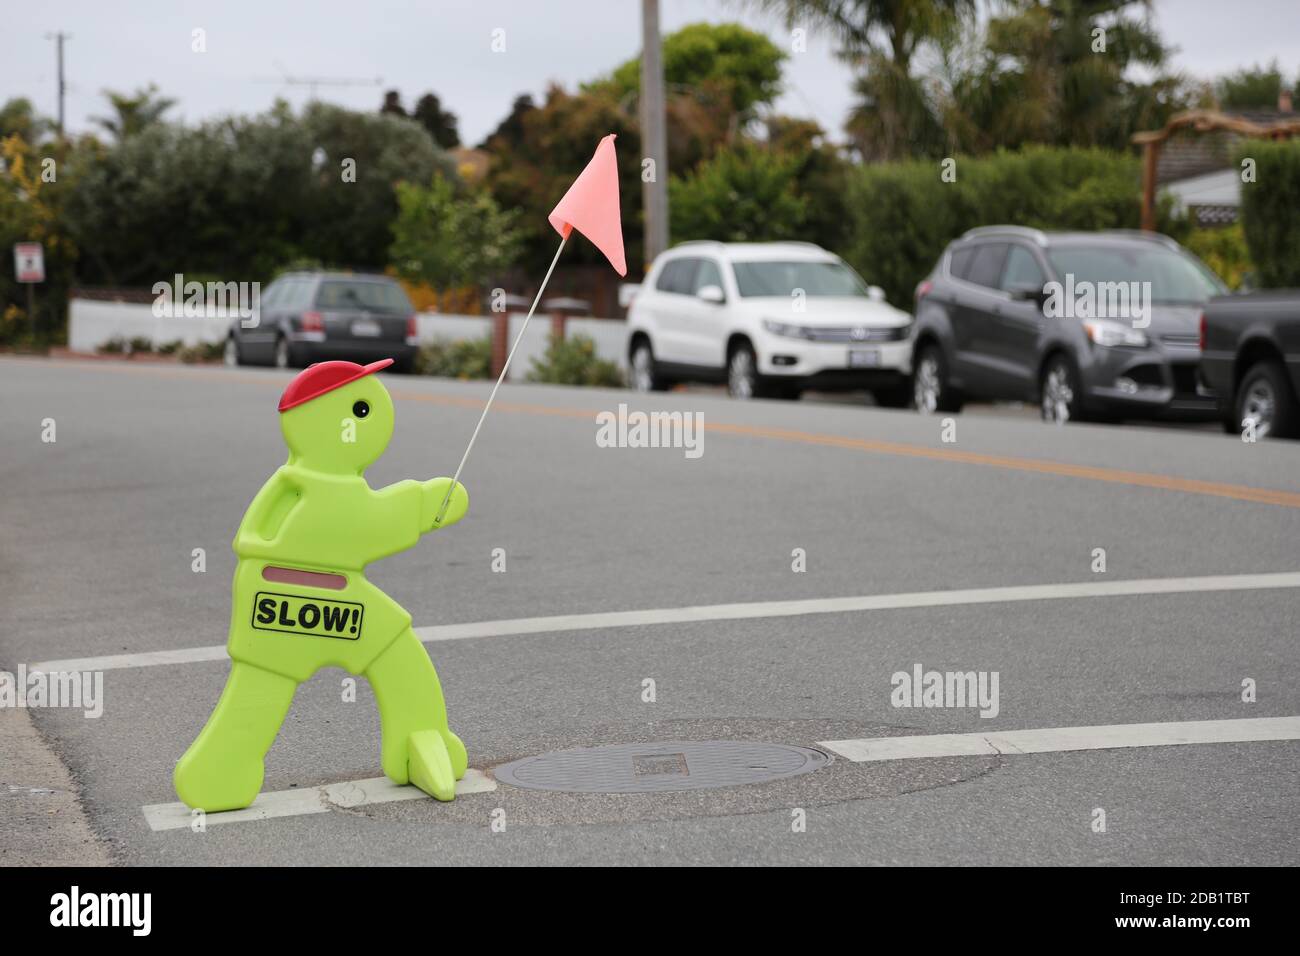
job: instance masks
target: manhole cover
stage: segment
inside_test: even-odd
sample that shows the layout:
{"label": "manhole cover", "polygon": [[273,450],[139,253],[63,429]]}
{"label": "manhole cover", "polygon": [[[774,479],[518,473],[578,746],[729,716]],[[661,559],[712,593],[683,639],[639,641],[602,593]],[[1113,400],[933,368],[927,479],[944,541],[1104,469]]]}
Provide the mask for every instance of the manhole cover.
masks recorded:
{"label": "manhole cover", "polygon": [[766,782],[810,772],[828,764],[829,758],[821,751],[772,743],[724,740],[720,741],[678,741],[638,744],[625,744],[567,750],[528,757],[496,768],[496,780],[524,789],[592,793],[628,793],[697,790]]}

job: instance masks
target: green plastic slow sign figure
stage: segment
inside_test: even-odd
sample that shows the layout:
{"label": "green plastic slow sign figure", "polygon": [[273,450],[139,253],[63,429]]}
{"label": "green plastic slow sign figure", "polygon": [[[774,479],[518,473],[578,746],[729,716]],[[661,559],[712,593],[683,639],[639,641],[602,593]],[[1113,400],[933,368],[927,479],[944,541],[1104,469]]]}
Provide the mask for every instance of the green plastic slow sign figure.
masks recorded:
{"label": "green plastic slow sign figure", "polygon": [[248,807],[261,789],[265,758],[290,707],[297,686],[323,667],[335,666],[368,678],[376,696],[382,724],[382,768],[398,784],[412,783],[439,800],[453,800],[456,781],[467,772],[467,749],[449,727],[438,677],[425,649],[412,631],[410,615],[363,576],[368,563],[414,546],[421,534],[458,522],[469,508],[465,487],[445,477],[423,482],[407,480],[373,491],[362,474],[384,452],[394,429],[394,407],[386,388],[373,373],[392,363],[389,358],[367,366],[335,360],[310,366],[291,382],[278,403],[289,459],[262,487],[245,514],[233,544],[237,557],[228,650],[233,663],[227,685],[207,724],[174,769],[176,794],[190,807],[215,812]]}

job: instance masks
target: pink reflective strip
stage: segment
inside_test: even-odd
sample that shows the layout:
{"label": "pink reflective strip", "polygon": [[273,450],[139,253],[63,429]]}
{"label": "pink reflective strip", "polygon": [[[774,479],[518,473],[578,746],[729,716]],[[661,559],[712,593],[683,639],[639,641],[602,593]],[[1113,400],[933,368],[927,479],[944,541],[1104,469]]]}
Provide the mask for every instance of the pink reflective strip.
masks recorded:
{"label": "pink reflective strip", "polygon": [[347,584],[347,579],[344,575],[323,573],[273,566],[265,566],[262,575],[265,581],[336,590],[343,590]]}

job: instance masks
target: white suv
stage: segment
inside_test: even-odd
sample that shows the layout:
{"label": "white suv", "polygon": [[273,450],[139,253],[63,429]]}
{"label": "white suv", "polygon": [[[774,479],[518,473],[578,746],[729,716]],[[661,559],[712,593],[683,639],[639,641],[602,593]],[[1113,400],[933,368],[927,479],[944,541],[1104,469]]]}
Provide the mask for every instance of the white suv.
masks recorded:
{"label": "white suv", "polygon": [[797,398],[803,390],[870,389],[879,405],[902,408],[909,401],[912,316],[887,304],[879,287],[869,286],[838,257],[813,244],[796,242],[751,244],[688,241],[659,256],[633,299],[628,316],[628,352],[633,386],[640,391],[660,390],[680,381],[727,382],[729,394],[740,399],[761,396]]}

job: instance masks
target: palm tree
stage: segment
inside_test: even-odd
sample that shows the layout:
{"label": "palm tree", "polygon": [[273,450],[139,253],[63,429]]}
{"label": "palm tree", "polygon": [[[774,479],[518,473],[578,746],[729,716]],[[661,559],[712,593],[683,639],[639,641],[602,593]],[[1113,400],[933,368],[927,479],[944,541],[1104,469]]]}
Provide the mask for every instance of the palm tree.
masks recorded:
{"label": "palm tree", "polygon": [[[987,59],[978,75],[969,78],[965,112],[979,116],[1017,107],[1026,119],[1016,132],[1023,139],[1066,145],[1100,145],[1124,149],[1132,131],[1158,119],[1151,113],[1176,110],[1177,81],[1161,74],[1149,84],[1139,84],[1127,76],[1130,67],[1138,64],[1159,72],[1168,54],[1149,20],[1150,0],[1010,0],[1008,15],[990,20],[987,33]],[[982,124],[987,131],[992,116],[986,115]],[[1017,145],[1003,141],[992,145]]]}
{"label": "palm tree", "polygon": [[132,96],[105,89],[104,94],[113,108],[115,115],[107,117],[93,117],[93,121],[107,132],[119,143],[161,120],[164,113],[176,104],[174,99],[158,96],[158,87],[152,83],[148,87],[140,89]]}
{"label": "palm tree", "polygon": [[854,87],[860,98],[845,127],[858,151],[867,159],[893,159],[918,153],[932,155],[942,150],[946,139],[935,84],[915,74],[914,65],[919,52],[926,47],[943,48],[961,25],[970,23],[976,9],[976,0],[755,0],[761,8],[782,12],[788,25],[820,27],[835,36],[840,56],[860,71]]}

